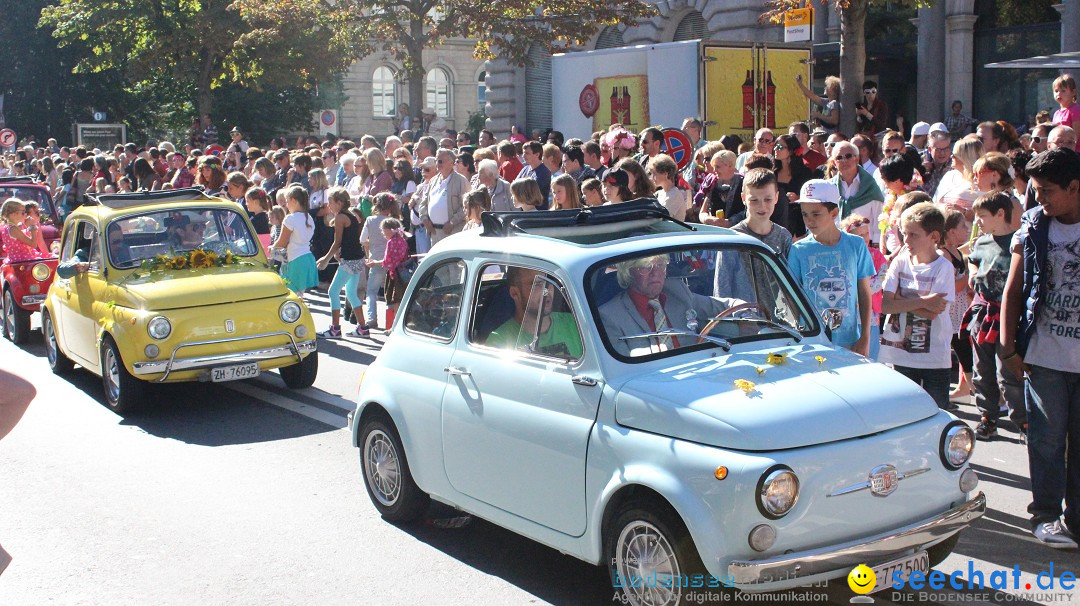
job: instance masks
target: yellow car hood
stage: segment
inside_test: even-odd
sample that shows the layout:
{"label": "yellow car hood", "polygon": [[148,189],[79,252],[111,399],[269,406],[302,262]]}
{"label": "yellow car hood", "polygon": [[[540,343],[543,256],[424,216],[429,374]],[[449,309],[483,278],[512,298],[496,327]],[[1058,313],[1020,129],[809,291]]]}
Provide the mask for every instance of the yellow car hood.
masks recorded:
{"label": "yellow car hood", "polygon": [[165,270],[138,277],[130,277],[119,284],[113,298],[116,305],[143,310],[163,310],[230,303],[285,295],[289,292],[280,276],[270,270],[253,270],[248,267],[238,268],[221,268],[206,270]]}

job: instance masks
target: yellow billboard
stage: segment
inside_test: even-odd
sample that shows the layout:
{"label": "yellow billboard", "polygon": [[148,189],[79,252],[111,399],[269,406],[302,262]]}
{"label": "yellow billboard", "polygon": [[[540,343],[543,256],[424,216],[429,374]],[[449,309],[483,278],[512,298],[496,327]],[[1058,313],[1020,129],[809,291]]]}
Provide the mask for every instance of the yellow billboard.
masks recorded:
{"label": "yellow billboard", "polygon": [[706,58],[704,80],[705,98],[704,117],[711,125],[710,134],[738,134],[744,137],[763,127],[785,130],[790,122],[806,120],[809,115],[809,104],[795,83],[796,75],[802,74],[805,81],[810,82],[809,50],[761,46],[743,47],[705,46],[704,53]]}
{"label": "yellow billboard", "polygon": [[636,133],[650,126],[648,82],[647,76],[639,75],[595,78],[594,83],[599,95],[599,108],[593,116],[593,131],[605,130],[612,124],[622,124],[629,132]]}

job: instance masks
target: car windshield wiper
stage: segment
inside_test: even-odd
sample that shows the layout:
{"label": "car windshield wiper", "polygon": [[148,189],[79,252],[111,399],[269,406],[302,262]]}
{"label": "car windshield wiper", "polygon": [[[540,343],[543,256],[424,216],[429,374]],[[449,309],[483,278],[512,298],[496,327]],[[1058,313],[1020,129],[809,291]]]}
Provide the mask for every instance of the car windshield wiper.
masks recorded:
{"label": "car windshield wiper", "polygon": [[695,332],[685,331],[680,331],[668,329],[667,330],[644,333],[637,335],[620,337],[620,341],[627,341],[635,339],[652,338],[659,338],[671,336],[689,336],[707,341],[723,348],[725,352],[729,351],[733,345],[727,340],[722,338],[705,335],[701,335]]}
{"label": "car windshield wiper", "polygon": [[794,328],[789,325],[783,324],[770,320],[759,318],[750,318],[724,317],[717,320],[723,322],[750,323],[762,324],[770,328],[784,332],[793,338],[797,342],[801,342],[803,335]]}

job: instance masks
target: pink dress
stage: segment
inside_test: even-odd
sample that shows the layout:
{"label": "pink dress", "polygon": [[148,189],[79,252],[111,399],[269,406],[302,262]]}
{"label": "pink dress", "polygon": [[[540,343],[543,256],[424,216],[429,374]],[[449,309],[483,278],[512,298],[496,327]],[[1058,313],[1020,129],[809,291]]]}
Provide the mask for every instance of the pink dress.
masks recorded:
{"label": "pink dress", "polygon": [[20,229],[14,225],[6,224],[0,226],[0,242],[2,242],[5,262],[10,263],[15,263],[45,258],[47,257],[36,248],[26,244],[9,234],[10,229]]}
{"label": "pink dress", "polygon": [[[1080,104],[1074,103],[1068,107],[1060,109],[1054,113],[1052,123],[1054,126],[1061,125],[1072,127],[1075,121],[1080,121]],[[1080,139],[1075,147],[1076,151],[1080,151]]]}

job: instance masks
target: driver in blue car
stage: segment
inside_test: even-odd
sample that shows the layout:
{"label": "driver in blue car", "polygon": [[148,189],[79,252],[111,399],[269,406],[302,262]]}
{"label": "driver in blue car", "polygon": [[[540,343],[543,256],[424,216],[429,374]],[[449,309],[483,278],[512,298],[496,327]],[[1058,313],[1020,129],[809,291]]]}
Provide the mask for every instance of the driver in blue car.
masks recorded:
{"label": "driver in blue car", "polygon": [[[739,299],[707,296],[693,293],[683,280],[667,280],[669,256],[665,254],[638,258],[616,264],[618,284],[625,290],[598,308],[607,338],[616,352],[625,356],[643,355],[694,344],[698,341],[692,336],[708,325],[709,321],[726,310],[747,304]],[[632,336],[664,332],[673,331],[680,334],[625,339]]]}

